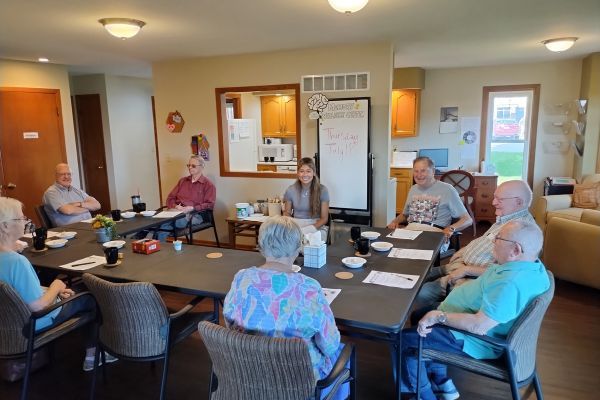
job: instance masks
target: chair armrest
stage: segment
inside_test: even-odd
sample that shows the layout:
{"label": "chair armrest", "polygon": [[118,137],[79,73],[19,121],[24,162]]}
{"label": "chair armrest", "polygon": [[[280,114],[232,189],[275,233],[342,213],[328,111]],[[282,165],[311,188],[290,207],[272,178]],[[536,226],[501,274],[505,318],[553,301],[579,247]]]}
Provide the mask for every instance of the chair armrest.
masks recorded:
{"label": "chair armrest", "polygon": [[336,381],[342,372],[346,369],[346,365],[350,359],[354,356],[354,345],[350,343],[347,343],[340,354],[327,377],[317,381],[316,386],[320,388],[328,387]]}
{"label": "chair armrest", "polygon": [[481,335],[464,330],[463,329],[455,328],[445,325],[436,324],[434,327],[443,327],[449,330],[464,334],[464,335],[472,337],[483,341],[490,344],[503,348],[507,348],[508,344],[506,340],[493,337],[486,335]]}
{"label": "chair armrest", "polygon": [[31,313],[30,320],[36,320],[48,314],[56,309],[61,307],[72,301],[80,297],[87,296],[92,296],[91,292],[85,291],[86,292],[81,292],[74,295],[68,298],[55,303],[54,304],[39,311]]}
{"label": "chair armrest", "polygon": [[182,316],[187,313],[192,309],[201,301],[206,297],[203,296],[197,296],[194,298],[187,304],[182,308],[176,312],[169,315],[169,319],[172,321]]}

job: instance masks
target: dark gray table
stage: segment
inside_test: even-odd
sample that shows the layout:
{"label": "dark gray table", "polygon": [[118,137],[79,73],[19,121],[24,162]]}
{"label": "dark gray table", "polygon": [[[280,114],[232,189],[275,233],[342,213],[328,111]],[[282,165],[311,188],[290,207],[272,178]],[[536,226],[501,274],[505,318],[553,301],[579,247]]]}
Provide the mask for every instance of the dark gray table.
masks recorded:
{"label": "dark gray table", "polygon": [[[407,260],[387,257],[388,252],[379,253],[372,250],[366,264],[360,269],[347,269],[341,262],[342,258],[354,255],[354,249],[347,239],[337,240],[335,244],[328,247],[327,264],[320,269],[302,268],[302,273],[314,278],[324,287],[343,289],[331,305],[337,323],[343,326],[344,333],[388,342],[394,346],[394,357],[400,366],[401,330],[409,315],[410,308],[427,273],[436,260],[443,237],[442,233],[424,232],[415,240],[399,240],[384,237],[390,231],[386,229],[371,229],[382,233],[380,240],[392,242],[396,248],[429,249],[435,251],[432,260]],[[159,252],[148,255],[133,253],[129,239],[123,249],[124,257],[120,266],[112,268],[102,266],[83,271],[64,270],[58,266],[92,255],[103,255],[103,247],[95,241],[95,235],[89,231],[78,231],[78,236],[61,249],[51,249],[42,253],[32,253],[28,248],[24,253],[35,267],[56,270],[68,274],[77,275],[87,272],[110,280],[127,281],[146,281],[166,289],[215,298],[224,298],[236,272],[243,268],[260,265],[265,261],[259,253],[230,249],[184,245],[182,252],[175,252],[170,243],[161,243],[162,247]],[[361,283],[371,270],[419,275],[419,279],[413,289],[404,289]],[[353,272],[354,278],[347,280],[340,280],[333,275],[341,271]],[[224,257],[209,260],[206,255],[213,252],[222,252]],[[398,397],[400,392],[399,379],[396,383]],[[303,265],[300,257],[298,264]]]}
{"label": "dark gray table", "polygon": [[[182,213],[172,218],[161,218],[145,217],[139,214],[137,214],[132,218],[127,219],[123,218],[119,221],[116,222],[116,228],[117,234],[124,237],[131,234],[138,232],[145,229],[155,228],[165,223],[173,222],[178,219],[185,217],[186,213]],[[50,229],[54,231],[60,230],[63,231],[67,231],[71,230],[76,231],[93,231],[92,224],[84,222],[78,222],[57,228]]]}

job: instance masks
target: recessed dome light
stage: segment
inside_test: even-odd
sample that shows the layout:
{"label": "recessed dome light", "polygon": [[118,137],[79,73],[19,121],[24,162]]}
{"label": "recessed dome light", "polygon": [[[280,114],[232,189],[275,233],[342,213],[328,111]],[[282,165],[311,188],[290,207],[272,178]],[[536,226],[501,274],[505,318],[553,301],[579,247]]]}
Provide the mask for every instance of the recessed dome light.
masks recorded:
{"label": "recessed dome light", "polygon": [[578,39],[577,37],[566,37],[560,38],[550,39],[542,41],[548,50],[555,52],[560,52],[565,51],[571,48]]}
{"label": "recessed dome light", "polygon": [[48,63],[49,61],[49,59],[44,57],[40,57],[39,56],[38,61],[44,63]]}

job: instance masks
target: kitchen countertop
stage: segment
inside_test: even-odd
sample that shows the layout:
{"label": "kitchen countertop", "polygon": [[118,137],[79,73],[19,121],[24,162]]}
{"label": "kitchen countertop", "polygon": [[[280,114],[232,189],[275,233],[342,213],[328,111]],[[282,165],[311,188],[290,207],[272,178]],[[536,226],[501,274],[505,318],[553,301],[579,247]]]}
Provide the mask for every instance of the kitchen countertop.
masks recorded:
{"label": "kitchen countertop", "polygon": [[291,166],[296,166],[298,162],[294,161],[281,161],[269,162],[259,161],[258,164],[263,165],[272,165]]}

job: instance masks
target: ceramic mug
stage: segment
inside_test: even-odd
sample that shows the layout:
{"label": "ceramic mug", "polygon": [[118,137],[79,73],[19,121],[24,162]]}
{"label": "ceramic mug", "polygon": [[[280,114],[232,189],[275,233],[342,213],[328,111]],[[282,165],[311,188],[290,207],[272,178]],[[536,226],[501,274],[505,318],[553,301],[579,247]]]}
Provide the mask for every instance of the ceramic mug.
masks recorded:
{"label": "ceramic mug", "polygon": [[351,238],[354,242],[355,241],[361,237],[361,227],[359,226],[352,226],[350,232]]}
{"label": "ceramic mug", "polygon": [[45,247],[45,242],[46,238],[43,236],[33,236],[33,243],[34,249],[39,251],[44,249]]}
{"label": "ceramic mug", "polygon": [[113,265],[117,263],[118,259],[118,248],[116,247],[108,247],[104,249],[107,264],[109,264]]}
{"label": "ceramic mug", "polygon": [[357,251],[362,255],[366,255],[369,251],[369,247],[370,243],[369,239],[360,237],[362,238],[355,239],[355,244],[354,246]]}
{"label": "ceramic mug", "polygon": [[117,209],[115,210],[111,210],[111,214],[113,221],[120,221],[121,219],[121,210]]}

